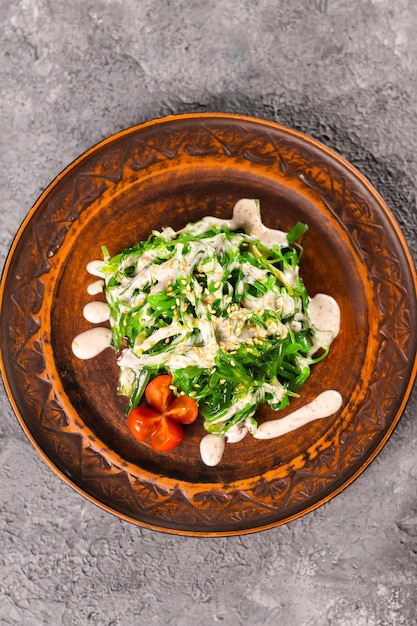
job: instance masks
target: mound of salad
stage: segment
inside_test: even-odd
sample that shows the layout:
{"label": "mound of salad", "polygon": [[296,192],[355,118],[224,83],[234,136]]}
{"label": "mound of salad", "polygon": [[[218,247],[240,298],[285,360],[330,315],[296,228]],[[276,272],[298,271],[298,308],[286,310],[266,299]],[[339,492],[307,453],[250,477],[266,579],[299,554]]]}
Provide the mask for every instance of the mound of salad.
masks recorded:
{"label": "mound of salad", "polygon": [[[169,228],[152,232],[149,238],[112,257],[103,246],[104,262],[100,268],[105,278],[105,293],[110,311],[111,340],[120,367],[118,392],[129,399],[127,414],[139,405],[146,390],[155,379],[163,380],[171,403],[184,396],[194,401],[208,433],[232,438],[234,433],[243,431],[256,432],[257,424],[255,413],[261,403],[267,403],[275,412],[285,408],[308,378],[312,364],[326,357],[331,341],[324,340],[311,321],[309,313],[310,299],[299,273],[299,266],[303,251],[302,240],[308,228],[297,222],[290,231],[275,238],[262,237],[262,230],[248,227],[247,221],[225,220],[205,218],[178,231]],[[251,201],[259,224],[261,219],[258,201]],[[168,401],[167,394],[164,401],[166,410]]]}

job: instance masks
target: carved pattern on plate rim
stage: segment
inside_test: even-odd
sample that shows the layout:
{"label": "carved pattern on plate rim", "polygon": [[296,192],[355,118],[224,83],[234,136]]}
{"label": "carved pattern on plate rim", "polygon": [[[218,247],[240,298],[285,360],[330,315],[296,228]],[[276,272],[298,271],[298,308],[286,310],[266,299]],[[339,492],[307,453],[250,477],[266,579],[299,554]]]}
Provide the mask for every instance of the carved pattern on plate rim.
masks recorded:
{"label": "carved pattern on plate rim", "polygon": [[[410,334],[410,323],[407,290],[402,285],[402,269],[394,251],[385,242],[386,232],[377,222],[371,206],[356,192],[350,190],[343,175],[323,161],[319,176],[313,177],[311,166],[313,155],[305,148],[293,148],[292,140],[277,138],[272,131],[261,137],[235,124],[221,131],[203,122],[194,126],[195,132],[178,142],[176,133],[155,131],[155,137],[144,141],[133,134],[121,148],[113,148],[103,156],[95,155],[85,163],[73,180],[63,180],[58,193],[53,194],[44,211],[45,221],[32,232],[33,238],[20,253],[19,275],[20,285],[13,293],[10,311],[10,340],[28,404],[35,413],[40,427],[54,433],[51,444],[65,472],[66,463],[71,466],[76,458],[79,471],[91,482],[95,494],[102,493],[106,499],[138,511],[138,522],[142,515],[168,524],[180,520],[184,523],[201,524],[209,529],[226,520],[233,527],[251,520],[262,525],[262,519],[299,507],[324,493],[340,476],[341,468],[358,463],[374,441],[386,429],[386,417],[398,400],[408,363],[407,351]],[[297,178],[316,192],[326,207],[344,224],[368,268],[381,318],[380,342],[373,383],[369,388],[361,412],[361,419],[355,416],[340,437],[339,446],[331,447],[290,476],[266,482],[261,479],[252,492],[203,492],[194,496],[194,502],[180,489],[170,492],[156,485],[128,475],[122,468],[112,467],[80,436],[65,433],[68,419],[53,392],[43,356],[43,336],[39,318],[44,292],[43,276],[49,272],[53,258],[78,215],[112,185],[116,185],[123,177],[124,168],[139,171],[163,160],[177,158],[182,151],[196,158],[220,152],[229,157],[238,157],[279,170],[286,176]],[[373,260],[372,250],[381,250],[376,264]],[[15,328],[24,328],[23,338],[16,332]]]}

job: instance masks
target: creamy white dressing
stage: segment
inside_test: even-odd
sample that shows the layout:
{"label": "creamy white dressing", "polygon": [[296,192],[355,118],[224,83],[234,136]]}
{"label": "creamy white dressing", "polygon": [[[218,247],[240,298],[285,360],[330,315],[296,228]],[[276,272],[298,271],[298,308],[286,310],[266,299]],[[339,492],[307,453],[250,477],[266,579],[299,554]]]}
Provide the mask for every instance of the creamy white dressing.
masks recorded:
{"label": "creamy white dressing", "polygon": [[[161,359],[161,355],[155,354],[136,354],[131,350],[124,350],[118,360],[119,367],[127,367],[137,369],[148,366],[154,366],[162,363],[172,371],[194,365],[204,368],[210,368],[214,366],[215,362],[215,357],[218,351],[218,346],[213,347],[210,343],[203,347],[191,347],[192,344],[184,340],[179,351],[167,353]],[[184,355],[180,352],[184,349]]]}
{"label": "creamy white dressing", "polygon": [[207,434],[201,439],[200,444],[200,454],[203,462],[209,467],[213,467],[219,464],[223,456],[225,448],[225,437],[219,436],[212,434]]}
{"label": "creamy white dressing", "polygon": [[238,201],[234,206],[232,219],[222,219],[214,217],[206,217],[202,220],[220,226],[226,225],[231,230],[244,229],[247,234],[252,235],[267,245],[277,244],[280,245],[288,243],[287,234],[283,231],[268,228],[262,222],[260,211],[260,204],[258,200],[245,198]]}
{"label": "creamy white dressing", "polygon": [[198,366],[207,369],[214,366],[215,362],[215,356],[217,355],[218,349],[213,349],[208,346],[203,348],[199,347],[191,348],[186,355],[172,355],[167,362],[173,371],[179,369],[191,366]]}
{"label": "creamy white dressing", "polygon": [[93,301],[86,304],[83,309],[83,315],[86,320],[92,323],[101,323],[109,320],[110,310],[108,304],[104,302],[100,301]]}
{"label": "creamy white dressing", "polygon": [[258,280],[262,282],[266,279],[267,275],[267,271],[263,269],[255,267],[250,262],[246,262],[241,265],[242,271],[245,277],[245,282],[252,284]]}
{"label": "creamy white dressing", "polygon": [[261,424],[253,435],[257,439],[269,439],[279,437],[303,426],[315,420],[329,417],[338,411],[342,405],[342,397],[339,392],[332,390],[327,390],[322,393],[311,402],[297,410],[282,418],[268,421]]}
{"label": "creamy white dressing", "polygon": [[266,393],[271,394],[274,403],[279,403],[283,398],[285,394],[285,390],[283,386],[282,385],[278,383],[274,385],[273,385],[269,383],[264,383],[263,388]]}
{"label": "creamy white dressing", "polygon": [[254,400],[256,395],[248,394],[243,396],[234,404],[230,406],[228,410],[219,417],[211,421],[211,424],[216,424],[220,423],[225,422],[234,415],[234,414],[242,409]]}
{"label": "creamy white dressing", "polygon": [[[77,335],[72,342],[72,351],[75,356],[80,359],[85,360],[93,358],[97,356],[106,349],[111,346],[111,340],[112,334],[110,328],[102,327],[96,327],[87,330]],[[101,323],[108,320],[110,310],[107,303],[99,301],[93,301],[86,304],[83,309],[83,315],[86,320],[92,323]],[[100,278],[87,286],[87,292],[91,295],[95,295],[103,291],[104,287],[104,275],[99,268],[103,265],[103,261],[93,260],[87,264],[86,269],[89,274]]]}
{"label": "creamy white dressing", "polygon": [[230,427],[225,436],[227,443],[237,443],[244,439],[248,432],[248,428],[244,425],[243,427],[239,424]]}
{"label": "creamy white dressing", "polygon": [[[342,397],[339,392],[332,390],[327,390],[316,397],[313,401],[306,405],[282,418],[271,420],[260,425],[253,434],[254,439],[265,440],[280,437],[302,427],[313,421],[329,417],[337,412],[342,407]],[[242,440],[246,435],[248,431],[246,427],[234,430],[230,429],[225,437],[211,434],[207,435],[201,440],[200,447],[201,458],[206,465],[210,466],[214,466],[220,463],[225,449],[225,442],[230,443],[236,443]]]}
{"label": "creamy white dressing", "polygon": [[87,286],[87,293],[90,295],[98,295],[98,294],[103,292],[105,283],[103,279],[98,279],[92,283]]}
{"label": "creamy white dressing", "polygon": [[111,331],[109,328],[99,327],[95,327],[79,334],[72,342],[72,351],[77,358],[84,360],[94,358],[107,348],[111,346]]}
{"label": "creamy white dressing", "polygon": [[136,356],[140,357],[140,354],[148,350],[154,346],[158,342],[173,336],[178,335],[185,335],[186,331],[180,325],[176,324],[171,324],[171,325],[161,328],[156,331],[146,339],[142,342],[140,344],[136,352]]}
{"label": "creamy white dressing", "polygon": [[328,295],[319,293],[310,300],[308,308],[308,314],[311,322],[315,329],[316,337],[315,346],[316,350],[321,345],[329,346],[340,332],[340,309],[334,298]]}
{"label": "creamy white dressing", "polygon": [[103,273],[100,269],[103,265],[103,261],[97,260],[93,260],[88,263],[86,267],[87,272],[92,275],[97,277],[104,278],[104,274]]}

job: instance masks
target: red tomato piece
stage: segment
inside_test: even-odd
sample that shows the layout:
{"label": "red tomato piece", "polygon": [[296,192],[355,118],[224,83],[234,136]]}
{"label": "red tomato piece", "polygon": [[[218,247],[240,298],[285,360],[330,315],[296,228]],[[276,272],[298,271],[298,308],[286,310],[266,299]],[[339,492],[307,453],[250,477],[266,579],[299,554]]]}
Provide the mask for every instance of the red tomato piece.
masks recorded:
{"label": "red tomato piece", "polygon": [[151,438],[151,447],[156,451],[168,451],[174,448],[182,441],[184,434],[182,427],[178,422],[169,419],[163,416]]}
{"label": "red tomato piece", "polygon": [[148,385],[145,391],[145,398],[150,406],[139,406],[132,409],[128,417],[128,426],[133,436],[141,442],[151,439],[151,447],[157,451],[167,451],[173,449],[182,441],[184,434],[181,424],[190,424],[196,420],[198,415],[198,406],[195,400],[184,395],[176,396],[171,389],[172,379],[171,375],[160,375],[152,380]]}
{"label": "red tomato piece", "polygon": [[191,398],[185,395],[181,395],[174,398],[165,414],[166,417],[182,424],[191,424],[197,419],[198,413],[198,404]]}
{"label": "red tomato piece", "polygon": [[145,392],[145,397],[148,403],[157,411],[164,413],[168,408],[170,404],[175,398],[174,394],[170,386],[172,382],[172,377],[169,375],[160,375],[153,379],[147,386]]}
{"label": "red tomato piece", "polygon": [[153,435],[161,420],[161,414],[149,407],[143,406],[137,406],[131,410],[128,416],[128,426],[131,433],[137,440],[142,442],[147,440]]}

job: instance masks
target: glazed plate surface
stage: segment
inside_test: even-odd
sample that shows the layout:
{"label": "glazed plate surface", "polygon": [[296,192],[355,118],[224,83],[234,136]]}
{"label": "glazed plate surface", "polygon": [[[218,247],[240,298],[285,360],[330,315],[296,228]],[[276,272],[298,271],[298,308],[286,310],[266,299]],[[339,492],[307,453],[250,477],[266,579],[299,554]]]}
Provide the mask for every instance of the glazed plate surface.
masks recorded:
{"label": "glazed plate surface", "polygon": [[[88,499],[124,519],[149,528],[178,534],[216,536],[253,532],[286,523],[318,507],[350,484],[371,462],[386,443],[402,413],[416,376],[416,276],[409,252],[393,216],[370,184],[349,164],[318,142],[271,122],[228,114],[198,114],[161,118],[120,132],[87,151],[55,179],[34,205],[17,234],[4,268],[1,290],[1,369],[5,387],[20,424],[41,456],[54,471]],[[328,388],[341,392],[344,404],[338,413],[275,440],[259,441],[247,436],[242,442],[227,446],[222,462],[215,468],[206,467],[200,459],[199,442],[204,433],[201,420],[188,427],[183,443],[170,453],[157,453],[131,439],[124,414],[126,400],[116,395],[118,369],[111,349],[86,362],[73,356],[70,343],[77,334],[93,326],[83,318],[82,309],[92,298],[86,291],[93,278],[85,271],[88,261],[101,258],[101,245],[106,245],[112,255],[168,225],[176,229],[207,215],[230,218],[235,201],[243,197],[260,199],[263,222],[269,227],[288,231],[298,220],[309,225],[300,272],[311,296],[325,292],[336,298],[341,310],[341,331],[327,359],[317,365],[290,410],[300,407]],[[277,417],[270,410],[260,409],[259,420]]]}

